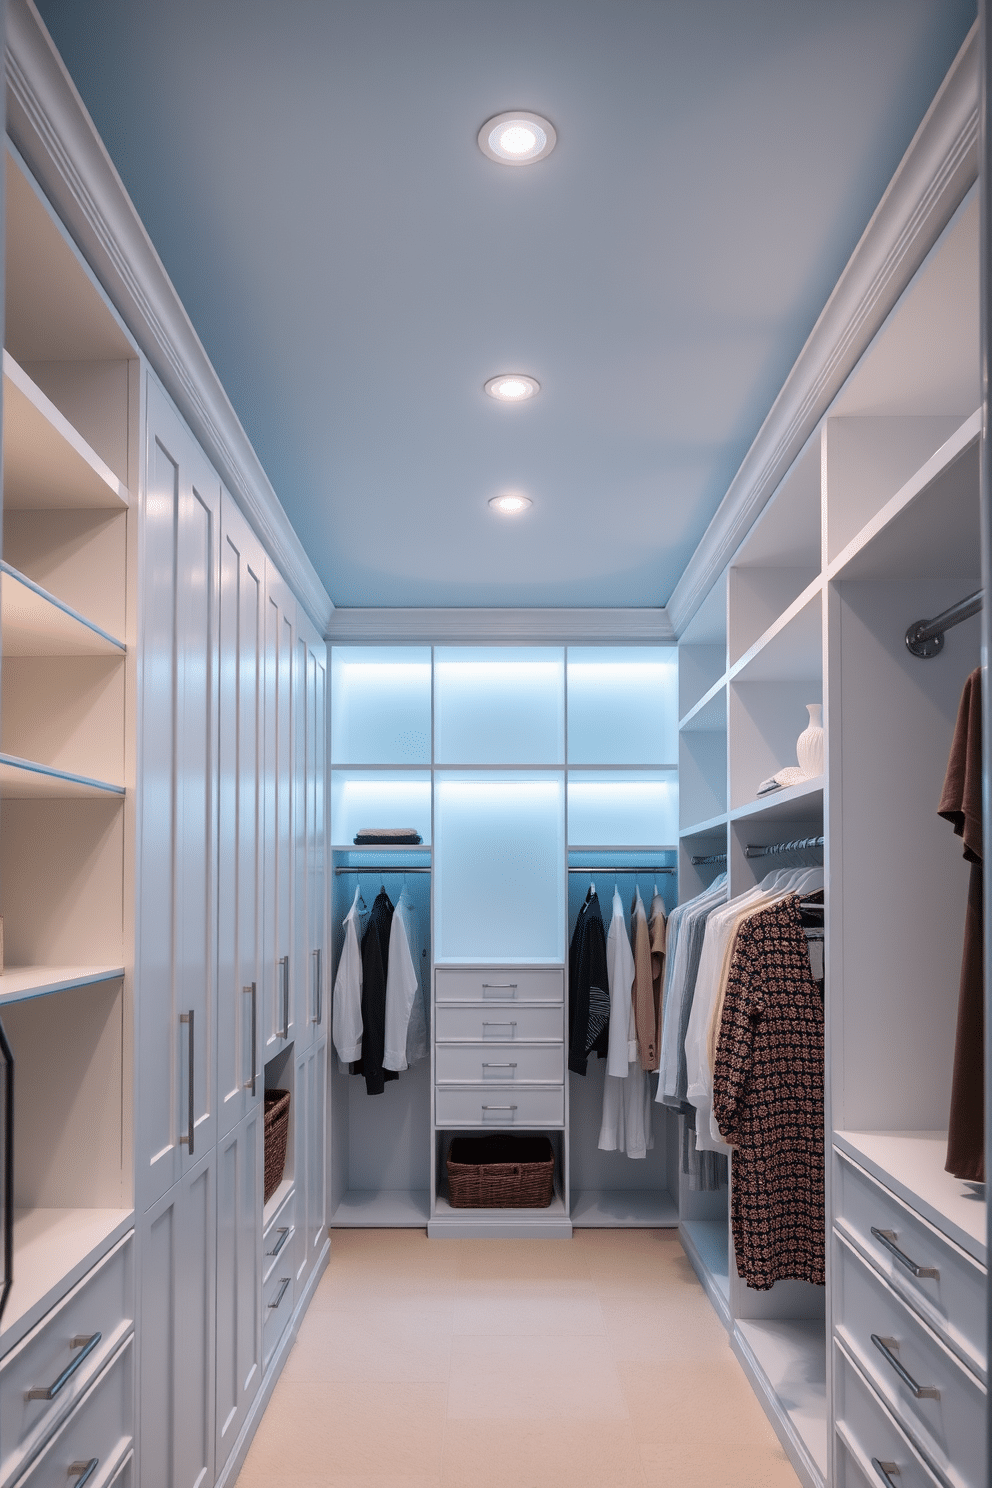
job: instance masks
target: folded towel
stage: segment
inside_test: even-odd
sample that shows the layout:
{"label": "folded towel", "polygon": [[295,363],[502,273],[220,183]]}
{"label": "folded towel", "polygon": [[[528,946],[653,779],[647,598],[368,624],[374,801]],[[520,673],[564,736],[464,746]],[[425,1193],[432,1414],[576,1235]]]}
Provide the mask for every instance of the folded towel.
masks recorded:
{"label": "folded towel", "polygon": [[361,829],[353,839],[356,845],[416,845],[422,843],[422,836],[413,828],[380,828],[376,829]]}

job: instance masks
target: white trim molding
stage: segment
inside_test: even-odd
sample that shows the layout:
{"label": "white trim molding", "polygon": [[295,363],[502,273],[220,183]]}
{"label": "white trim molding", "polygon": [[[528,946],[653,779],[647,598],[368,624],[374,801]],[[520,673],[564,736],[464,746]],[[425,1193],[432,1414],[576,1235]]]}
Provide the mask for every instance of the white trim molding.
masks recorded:
{"label": "white trim molding", "polygon": [[472,642],[480,644],[517,643],[635,643],[674,644],[675,635],[665,608],[596,609],[402,608],[337,608],[333,611],[324,636],[328,642],[415,642],[419,643]]}
{"label": "white trim molding", "polygon": [[32,0],[11,0],[7,11],[5,61],[8,134],[134,338],[286,580],[321,632],[334,608],[266,474]]}
{"label": "white trim molding", "polygon": [[676,634],[680,635],[728,563],[788,469],[972,185],[978,174],[980,74],[978,22],[968,35],[781,390],[666,606]]}

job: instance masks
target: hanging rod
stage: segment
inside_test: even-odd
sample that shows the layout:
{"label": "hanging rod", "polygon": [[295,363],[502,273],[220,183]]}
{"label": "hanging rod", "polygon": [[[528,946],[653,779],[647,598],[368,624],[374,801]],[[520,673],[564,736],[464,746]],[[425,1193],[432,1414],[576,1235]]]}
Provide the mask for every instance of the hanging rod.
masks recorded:
{"label": "hanging rod", "polygon": [[918,621],[909,626],[905,636],[906,646],[913,655],[922,659],[930,659],[942,651],[944,643],[944,632],[980,612],[983,607],[983,590],[980,589],[932,619]]}
{"label": "hanging rod", "polygon": [[672,874],[677,872],[676,867],[657,865],[598,864],[581,867],[569,866],[568,873],[589,876],[594,876],[598,873],[605,874],[620,874],[624,873],[645,874],[649,875],[667,873]]}
{"label": "hanging rod", "polygon": [[750,858],[756,858],[787,853],[805,851],[816,848],[822,848],[825,844],[824,835],[791,841],[768,845],[756,845],[748,844],[745,849],[745,857]]}
{"label": "hanging rod", "polygon": [[404,875],[415,874],[431,874],[432,867],[422,866],[382,865],[357,865],[355,866],[336,866],[334,870],[335,876],[358,874],[371,874],[383,876],[390,874],[400,874]]}
{"label": "hanging rod", "polygon": [[692,866],[702,866],[716,864],[726,864],[727,860],[727,853],[720,853],[718,854],[703,856],[692,856],[690,860]]}

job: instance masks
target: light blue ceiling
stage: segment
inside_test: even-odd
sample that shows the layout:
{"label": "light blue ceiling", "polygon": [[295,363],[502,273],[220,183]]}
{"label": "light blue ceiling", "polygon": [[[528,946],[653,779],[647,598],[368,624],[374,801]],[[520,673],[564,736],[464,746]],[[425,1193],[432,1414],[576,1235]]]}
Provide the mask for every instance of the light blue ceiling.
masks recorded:
{"label": "light blue ceiling", "polygon": [[[40,10],[234,405],[332,599],[339,605],[656,605],[667,600],[975,16],[974,0],[274,0],[38,0]],[[553,156],[525,170],[491,164],[475,145],[482,121],[515,106],[547,114],[559,132]],[[481,390],[498,371],[527,371],[543,384],[539,398],[524,407],[497,406]],[[486,498],[509,486],[525,490],[535,503],[524,519],[497,519]]]}

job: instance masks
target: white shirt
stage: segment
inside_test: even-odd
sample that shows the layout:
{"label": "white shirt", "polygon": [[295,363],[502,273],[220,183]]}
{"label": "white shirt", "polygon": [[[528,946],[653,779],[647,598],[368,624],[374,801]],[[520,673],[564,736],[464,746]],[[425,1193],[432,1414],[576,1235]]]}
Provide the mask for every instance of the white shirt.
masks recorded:
{"label": "white shirt", "polygon": [[390,929],[386,985],[384,1069],[399,1071],[407,1069],[407,1036],[415,997],[420,987],[410,945],[410,900],[404,887],[394,912]]}
{"label": "white shirt", "polygon": [[638,1054],[632,992],[635,973],[635,963],[627,933],[622,900],[615,889],[613,904],[613,914],[607,941],[607,966],[611,1006],[607,1068],[605,1079],[599,1149],[610,1151],[625,1151],[629,1158],[643,1158],[653,1143],[648,1075],[641,1069]]}
{"label": "white shirt", "polygon": [[362,996],[362,966],[360,944],[360,923],[359,914],[360,892],[357,886],[350,911],[344,921],[344,943],[333,990],[332,1034],[334,1044],[343,1065],[361,1058],[363,1028],[361,1004]]}

